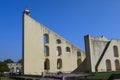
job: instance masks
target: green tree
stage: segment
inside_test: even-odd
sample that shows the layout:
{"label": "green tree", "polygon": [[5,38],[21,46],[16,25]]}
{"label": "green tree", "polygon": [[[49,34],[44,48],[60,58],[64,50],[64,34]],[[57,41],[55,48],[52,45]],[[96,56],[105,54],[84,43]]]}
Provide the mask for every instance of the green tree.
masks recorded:
{"label": "green tree", "polygon": [[22,59],[21,59],[17,61],[17,63],[21,63],[22,65]]}
{"label": "green tree", "polygon": [[5,62],[0,62],[0,76],[2,76],[4,72],[8,72],[10,70]]}
{"label": "green tree", "polygon": [[6,64],[9,63],[13,63],[15,62],[11,59],[7,59],[2,62],[5,62]]}

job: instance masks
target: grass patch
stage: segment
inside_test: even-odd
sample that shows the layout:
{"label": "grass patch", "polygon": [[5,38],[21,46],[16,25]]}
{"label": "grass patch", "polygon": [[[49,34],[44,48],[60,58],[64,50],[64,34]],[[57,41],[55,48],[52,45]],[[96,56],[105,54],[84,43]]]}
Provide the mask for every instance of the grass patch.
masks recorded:
{"label": "grass patch", "polygon": [[19,76],[15,77],[10,77],[14,80],[34,80],[31,78],[23,78]]}
{"label": "grass patch", "polygon": [[1,77],[1,80],[14,80],[16,79],[12,79],[8,77]]}
{"label": "grass patch", "polygon": [[112,74],[120,74],[120,72],[105,72],[101,73],[94,73],[93,72],[94,76],[88,76],[87,79],[99,79],[104,80],[108,80]]}

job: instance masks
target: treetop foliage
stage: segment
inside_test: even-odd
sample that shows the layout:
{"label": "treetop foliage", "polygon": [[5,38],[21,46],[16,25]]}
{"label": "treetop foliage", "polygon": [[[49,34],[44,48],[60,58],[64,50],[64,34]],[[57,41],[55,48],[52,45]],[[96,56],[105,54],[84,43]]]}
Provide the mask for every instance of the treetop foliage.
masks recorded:
{"label": "treetop foliage", "polygon": [[13,63],[15,62],[11,59],[7,59],[2,62],[9,63]]}

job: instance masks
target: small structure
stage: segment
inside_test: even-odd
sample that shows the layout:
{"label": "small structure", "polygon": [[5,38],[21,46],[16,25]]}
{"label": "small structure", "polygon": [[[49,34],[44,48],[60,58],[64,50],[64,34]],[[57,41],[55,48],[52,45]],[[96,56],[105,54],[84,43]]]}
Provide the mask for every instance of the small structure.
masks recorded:
{"label": "small structure", "polygon": [[90,66],[90,72],[101,72],[116,71],[120,71],[120,51],[119,53],[120,49],[120,41],[119,39],[115,39],[109,40],[105,37],[104,36],[100,37],[93,37],[89,35],[87,35],[86,37],[85,35],[86,54],[88,58],[88,62],[89,61],[87,66]]}
{"label": "small structure", "polygon": [[10,73],[12,73],[16,74],[22,71],[22,65],[19,63],[9,63],[7,64],[10,70]]}
{"label": "small structure", "polygon": [[103,36],[99,37],[95,37],[88,35],[87,35],[83,38],[85,38],[85,44],[86,58],[81,64],[74,72],[105,72],[116,71],[120,71],[120,51],[119,53],[120,49],[120,41],[119,39],[115,39],[109,40],[105,37]]}

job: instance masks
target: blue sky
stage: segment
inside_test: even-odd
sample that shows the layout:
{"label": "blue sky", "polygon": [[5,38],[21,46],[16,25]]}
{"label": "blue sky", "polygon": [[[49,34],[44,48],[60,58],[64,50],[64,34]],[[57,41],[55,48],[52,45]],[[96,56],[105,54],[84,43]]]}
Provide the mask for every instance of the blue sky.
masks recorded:
{"label": "blue sky", "polygon": [[117,38],[120,39],[120,0],[0,0],[0,60],[3,60],[9,58],[14,59],[12,60],[16,61],[22,57],[22,13],[25,8],[29,8],[31,12],[30,16],[36,20],[37,21],[44,25],[58,34],[69,41],[83,50],[84,50],[84,35],[89,34],[93,36],[105,36],[109,39],[113,38]]}

